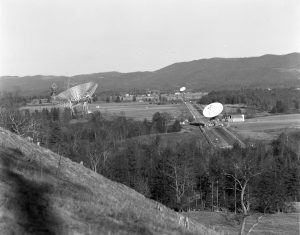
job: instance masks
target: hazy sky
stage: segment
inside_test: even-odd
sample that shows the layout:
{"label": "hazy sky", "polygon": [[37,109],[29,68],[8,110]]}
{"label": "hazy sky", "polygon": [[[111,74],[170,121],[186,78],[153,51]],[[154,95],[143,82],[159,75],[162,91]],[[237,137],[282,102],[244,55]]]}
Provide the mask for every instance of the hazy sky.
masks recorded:
{"label": "hazy sky", "polygon": [[155,70],[176,62],[215,57],[242,57],[257,56],[265,54],[285,54],[293,52],[300,52],[300,0],[295,0],[0,0],[0,75],[17,75],[21,76],[41,74],[46,75],[67,75],[111,71],[118,71],[122,72]]}

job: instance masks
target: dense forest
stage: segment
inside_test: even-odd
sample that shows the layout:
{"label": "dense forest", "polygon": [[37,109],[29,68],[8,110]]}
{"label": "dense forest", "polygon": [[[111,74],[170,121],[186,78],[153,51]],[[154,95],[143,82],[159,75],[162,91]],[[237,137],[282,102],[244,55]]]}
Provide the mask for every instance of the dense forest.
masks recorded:
{"label": "dense forest", "polygon": [[223,104],[244,104],[250,106],[256,107],[256,108],[274,113],[279,113],[298,112],[300,107],[300,91],[293,88],[289,89],[248,89],[234,90],[212,91],[207,95],[202,97],[199,101],[200,104],[208,104],[214,102],[220,102]]}
{"label": "dense forest", "polygon": [[[56,108],[49,110],[45,109],[40,112],[36,111],[31,113],[27,110],[20,111],[12,99],[3,99],[1,105],[0,125],[38,144],[77,162],[82,162],[87,167],[115,181],[125,184],[146,196],[177,210],[186,210],[190,208],[217,210],[227,210],[247,214],[253,211],[265,212],[292,211],[292,201],[300,200],[299,183],[299,155],[291,150],[288,136],[284,134],[267,146],[259,143],[242,149],[237,144],[231,149],[217,149],[207,145],[200,138],[195,138],[188,141],[184,140],[162,144],[161,133],[176,132],[180,131],[181,127],[178,120],[172,121],[167,113],[154,113],[152,120],[137,121],[121,116],[116,116],[106,119],[98,112],[84,118],[76,117],[71,117],[70,110],[66,109],[62,111]],[[149,141],[137,141],[140,135],[149,135]]]}

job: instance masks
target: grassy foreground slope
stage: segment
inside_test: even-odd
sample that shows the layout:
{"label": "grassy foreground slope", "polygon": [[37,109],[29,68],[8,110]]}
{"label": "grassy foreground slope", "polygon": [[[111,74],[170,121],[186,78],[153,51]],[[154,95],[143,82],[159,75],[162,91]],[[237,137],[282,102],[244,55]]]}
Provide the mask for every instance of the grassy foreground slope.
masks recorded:
{"label": "grassy foreground slope", "polygon": [[188,223],[184,223],[182,215],[146,198],[142,195],[124,185],[112,181],[88,169],[83,166],[36,145],[6,130],[0,128],[0,234],[220,234],[188,218]]}

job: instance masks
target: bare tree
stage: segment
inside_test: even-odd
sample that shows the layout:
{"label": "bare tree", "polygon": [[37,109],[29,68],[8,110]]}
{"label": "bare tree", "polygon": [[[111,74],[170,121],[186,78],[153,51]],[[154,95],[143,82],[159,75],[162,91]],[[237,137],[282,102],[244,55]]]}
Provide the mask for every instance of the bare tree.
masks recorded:
{"label": "bare tree", "polygon": [[173,190],[174,188],[176,201],[178,204],[182,202],[183,197],[191,187],[193,184],[192,170],[190,168],[186,163],[177,161],[174,158],[173,160],[167,163],[169,170],[168,172],[165,172],[165,175],[169,177],[172,181],[173,182],[169,185]]}
{"label": "bare tree", "polygon": [[260,163],[257,159],[257,155],[249,149],[247,149],[242,151],[240,155],[233,157],[231,166],[228,172],[225,172],[225,175],[234,179],[235,185],[235,190],[240,191],[240,201],[242,209],[242,216],[243,220],[241,226],[240,234],[244,234],[244,230],[246,218],[249,215],[251,203],[251,198],[249,192],[249,185],[251,180],[258,175],[262,174],[262,168],[260,167]]}
{"label": "bare tree", "polygon": [[72,137],[73,137],[72,144],[72,150],[75,152],[77,152],[79,148],[81,136],[81,132],[80,130],[78,131],[74,131],[74,133]]}
{"label": "bare tree", "polygon": [[246,194],[246,190],[249,184],[249,181],[256,176],[262,173],[262,171],[257,169],[254,168],[256,168],[255,166],[251,166],[247,164],[249,166],[244,165],[234,164],[234,170],[235,174],[225,173],[227,176],[232,177],[237,184],[238,188],[238,189],[241,193],[240,198],[242,209],[244,215],[247,215],[250,209],[251,202],[250,201],[250,196],[246,197],[245,194]]}
{"label": "bare tree", "polygon": [[92,145],[89,145],[88,150],[88,156],[90,164],[90,168],[95,172],[102,173],[103,171],[107,166],[107,161],[110,155],[110,153],[109,149],[107,145],[101,146],[96,143]]}
{"label": "bare tree", "polygon": [[26,123],[22,128],[21,130],[22,132],[21,136],[32,136],[33,140],[35,140],[36,141],[38,137],[41,133],[42,126],[40,121],[32,118],[29,118]]}
{"label": "bare tree", "polygon": [[28,121],[28,117],[22,115],[20,111],[16,109],[5,109],[5,113],[4,114],[6,122],[6,126],[19,135],[23,135],[24,134],[23,130],[25,126],[26,126]]}
{"label": "bare tree", "polygon": [[38,136],[40,132],[41,128],[41,123],[39,120],[32,118],[31,117],[29,113],[23,112],[14,107],[9,108],[5,107],[6,108],[1,108],[0,117],[0,121],[3,126],[11,130],[17,134],[23,137],[29,136],[35,140]]}
{"label": "bare tree", "polygon": [[101,154],[99,153],[94,149],[89,149],[88,151],[88,155],[90,164],[90,168],[95,172],[97,172],[98,165],[100,164],[101,160]]}

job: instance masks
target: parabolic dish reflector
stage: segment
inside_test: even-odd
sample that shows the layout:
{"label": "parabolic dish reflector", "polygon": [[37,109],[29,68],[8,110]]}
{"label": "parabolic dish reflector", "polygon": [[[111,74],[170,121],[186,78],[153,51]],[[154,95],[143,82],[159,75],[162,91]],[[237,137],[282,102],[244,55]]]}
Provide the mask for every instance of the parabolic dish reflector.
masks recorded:
{"label": "parabolic dish reflector", "polygon": [[180,92],[182,92],[186,90],[186,87],[181,87],[180,90]]}
{"label": "parabolic dish reflector", "polygon": [[57,95],[58,100],[59,99],[71,101],[75,101],[79,102],[79,101],[88,97],[91,97],[97,88],[98,86],[99,85],[93,82],[89,82],[87,83],[81,84],[70,88],[63,92]]}
{"label": "parabolic dish reflector", "polygon": [[223,110],[223,105],[221,103],[217,102],[213,103],[212,103],[206,106],[203,111],[203,115],[208,118],[212,118],[218,116]]}

